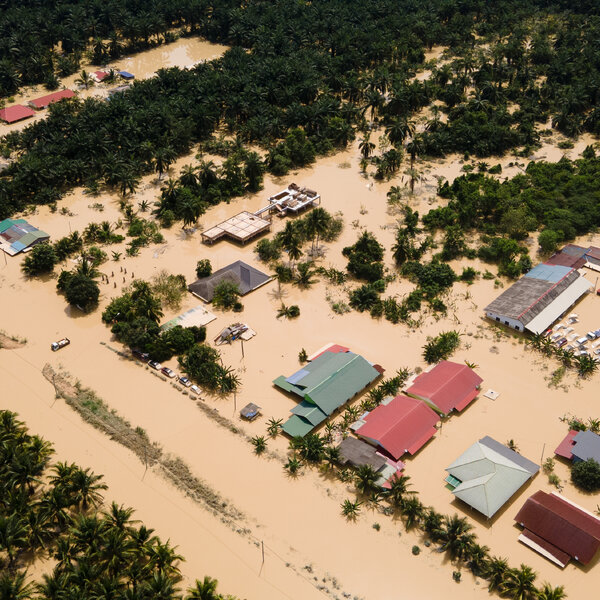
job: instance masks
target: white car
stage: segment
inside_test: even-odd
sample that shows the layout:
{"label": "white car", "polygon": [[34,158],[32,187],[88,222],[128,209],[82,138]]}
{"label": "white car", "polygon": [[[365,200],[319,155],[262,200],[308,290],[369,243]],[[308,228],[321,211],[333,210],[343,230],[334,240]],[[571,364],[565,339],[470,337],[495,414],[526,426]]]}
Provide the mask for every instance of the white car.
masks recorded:
{"label": "white car", "polygon": [[199,387],[195,385],[191,385],[190,390],[192,392],[197,395],[200,395],[201,391]]}
{"label": "white car", "polygon": [[162,367],[161,369],[161,373],[168,377],[172,379],[176,377],[176,373],[169,368],[167,367]]}

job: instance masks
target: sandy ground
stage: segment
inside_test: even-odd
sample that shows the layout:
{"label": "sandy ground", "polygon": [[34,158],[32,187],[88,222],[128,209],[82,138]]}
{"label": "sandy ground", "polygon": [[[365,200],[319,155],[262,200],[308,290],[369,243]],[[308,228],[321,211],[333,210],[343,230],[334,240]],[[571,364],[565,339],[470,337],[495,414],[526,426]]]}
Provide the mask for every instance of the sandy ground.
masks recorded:
{"label": "sandy ground", "polygon": [[[419,557],[411,556],[411,545],[422,543],[416,534],[406,532],[400,523],[365,509],[355,525],[340,516],[340,502],[355,495],[353,489],[310,470],[294,481],[286,478],[280,460],[255,457],[248,442],[218,425],[191,401],[135,364],[116,355],[100,342],[119,347],[99,318],[103,307],[135,276],[146,280],[163,268],[192,280],[197,259],[209,257],[215,270],[239,258],[259,267],[252,243],[242,248],[223,240],[210,248],[201,244],[199,232],[244,209],[255,210],[266,204],[266,198],[293,181],[318,190],[328,211],[342,213],[346,226],[339,240],[329,246],[321,264],[345,268],[341,248],[354,242],[362,229],[372,231],[386,248],[386,263],[390,268],[395,219],[387,210],[386,193],[391,185],[405,185],[402,175],[387,183],[371,183],[360,175],[358,148],[318,161],[315,166],[278,179],[266,178],[263,192],[212,208],[191,235],[176,226],[165,232],[166,244],[143,249],[138,257],[105,263],[101,268],[111,282],[102,286],[100,309],[88,316],[70,309],[56,292],[54,279],[27,281],[20,273],[21,257],[0,259],[0,330],[29,339],[26,347],[0,350],[3,385],[0,407],[17,411],[33,430],[55,443],[58,459],[75,461],[105,475],[110,488],[107,498],[136,507],[137,516],[175,544],[188,561],[182,566],[187,581],[208,574],[219,579],[221,591],[252,599],[324,597],[319,585],[333,589],[333,576],[344,593],[369,599],[396,600],[400,587],[404,598],[443,599],[455,590],[464,599],[485,597],[485,585],[464,572],[462,584],[451,580],[452,567],[444,557],[425,547]],[[450,419],[423,450],[407,462],[406,470],[423,502],[442,512],[467,515],[483,544],[515,565],[529,563],[539,574],[539,580],[566,585],[570,600],[589,598],[589,591],[600,584],[600,567],[568,566],[563,572],[521,544],[512,519],[526,498],[537,489],[553,490],[541,473],[489,523],[455,502],[443,485],[444,468],[476,440],[488,434],[502,443],[512,438],[525,456],[536,461],[549,456],[568,430],[558,419],[568,411],[584,418],[596,416],[598,374],[586,382],[567,374],[558,390],[549,388],[547,380],[557,365],[524,349],[519,335],[496,334],[482,318],[482,308],[500,293],[492,281],[478,280],[474,286],[455,284],[445,320],[425,315],[417,329],[352,312],[342,316],[333,314],[326,298],[347,300],[347,293],[322,281],[308,290],[283,285],[285,304],[299,304],[302,314],[296,321],[277,320],[277,285],[273,282],[244,298],[243,315],[217,312],[218,318],[207,327],[209,341],[229,323],[243,319],[258,335],[245,345],[242,359],[240,343],[221,347],[224,363],[238,369],[243,386],[235,398],[205,400],[251,435],[264,435],[269,417],[286,419],[294,403],[270,384],[275,377],[297,371],[300,348],[310,353],[329,341],[344,344],[385,368],[390,376],[400,367],[424,367],[420,350],[428,337],[455,327],[463,333],[463,344],[454,359],[475,362],[485,383],[502,394],[496,402],[481,397],[461,415]],[[249,541],[194,504],[142,465],[134,456],[81,421],[61,400],[55,401],[53,390],[40,373],[46,362],[72,373],[135,426],[139,425],[167,451],[184,458],[195,474],[210,483],[247,516],[240,527],[249,527],[253,536]],[[95,221],[120,219],[117,196],[104,193],[94,199],[77,190],[58,204],[70,214],[51,214],[45,206],[26,218],[56,239]],[[416,166],[424,173],[410,204],[422,213],[438,204],[435,194],[438,176],[451,180],[460,174],[463,162],[459,156]],[[152,59],[185,65],[218,52],[214,46],[191,39],[151,51],[163,54]],[[577,307],[583,332],[600,326],[600,298],[590,295]],[[598,498],[577,493],[568,482],[568,467],[557,463],[556,472],[564,481],[565,496],[594,511]],[[161,182],[147,176],[132,202],[155,201]],[[236,411],[249,401],[261,405],[263,416],[251,424],[240,422]],[[563,152],[547,144],[535,156],[558,161]],[[414,286],[401,280],[391,284],[385,295],[404,294]],[[71,346],[52,354],[49,342],[65,336],[71,338]],[[190,294],[179,311],[166,311],[165,321],[199,303]],[[281,437],[268,444],[282,458],[288,442]],[[469,264],[482,271],[496,268],[473,261],[455,262],[456,271]],[[502,158],[504,178],[524,167],[507,167],[515,158]],[[567,155],[575,158],[591,140],[583,137]],[[141,75],[144,68],[122,61],[117,65]],[[173,175],[194,158],[183,158],[173,166]],[[274,231],[284,228],[285,220],[274,219]],[[104,204],[104,213],[90,209],[95,202]],[[261,571],[261,540],[265,546],[265,563]],[[585,238],[600,245],[600,236]]]}

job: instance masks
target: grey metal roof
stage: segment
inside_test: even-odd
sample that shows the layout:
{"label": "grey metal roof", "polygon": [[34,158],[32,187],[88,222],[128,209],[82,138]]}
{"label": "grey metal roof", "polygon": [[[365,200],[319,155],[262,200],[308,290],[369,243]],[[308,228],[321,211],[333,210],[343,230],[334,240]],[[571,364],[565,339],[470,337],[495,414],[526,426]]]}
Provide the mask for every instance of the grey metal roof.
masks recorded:
{"label": "grey metal roof", "polygon": [[357,467],[368,464],[372,466],[377,471],[383,467],[387,462],[383,457],[377,454],[375,448],[362,441],[352,437],[348,437],[341,442],[339,446],[341,462],[344,464],[350,464]]}
{"label": "grey metal roof", "polygon": [[540,467],[532,461],[526,458],[490,437],[486,436],[478,441],[479,443],[484,445],[518,465],[533,475],[539,471]]}
{"label": "grey metal roof", "polygon": [[193,283],[188,286],[188,290],[194,294],[207,302],[211,301],[213,297],[215,287],[220,283],[224,281],[230,281],[237,284],[241,294],[244,295],[254,290],[263,285],[273,278],[242,261],[236,261],[228,266],[218,270],[208,277],[202,278]]}
{"label": "grey metal roof", "polygon": [[571,450],[571,454],[581,460],[593,459],[600,463],[600,436],[588,430],[584,431],[580,431],[574,438],[575,444]]}
{"label": "grey metal roof", "polygon": [[556,284],[550,282],[530,277],[524,277],[517,281],[490,304],[486,307],[485,311],[508,317],[520,321],[525,325],[529,322],[543,310],[558,296],[570,286],[581,275],[574,269]]}

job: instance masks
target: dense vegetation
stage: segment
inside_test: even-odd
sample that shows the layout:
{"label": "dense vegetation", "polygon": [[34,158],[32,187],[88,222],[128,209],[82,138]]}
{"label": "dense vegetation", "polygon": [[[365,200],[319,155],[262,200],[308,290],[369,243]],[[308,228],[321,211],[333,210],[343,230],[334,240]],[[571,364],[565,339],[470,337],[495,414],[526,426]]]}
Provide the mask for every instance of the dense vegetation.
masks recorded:
{"label": "dense vegetation", "polygon": [[[476,253],[485,261],[499,264],[499,273],[515,277],[532,268],[527,249],[519,243],[531,232],[541,229],[540,248],[547,253],[554,251],[558,244],[570,241],[597,228],[600,224],[600,162],[592,149],[587,149],[583,158],[573,161],[564,158],[557,163],[531,162],[523,173],[501,183],[496,179],[483,173],[465,175],[455,179],[451,185],[444,183],[439,190],[441,196],[448,199],[447,205],[430,211],[423,217],[423,223],[430,230],[442,229],[447,232],[456,227],[463,231],[475,230],[482,233],[482,244]],[[467,245],[463,243],[459,249],[452,253],[452,258],[467,253]]]}
{"label": "dense vegetation", "polygon": [[[182,559],[168,541],[164,543],[146,526],[133,518],[133,510],[113,503],[102,511],[102,491],[107,488],[100,475],[66,462],[50,463],[53,452],[51,444],[36,435],[31,435],[15,413],[0,410],[0,564],[0,597],[7,600],[51,600],[56,598],[87,600],[102,598],[152,600],[179,600],[184,597],[178,588],[181,578],[179,564]],[[216,580],[206,577],[188,590],[185,599],[205,598],[224,599],[216,590]],[[42,557],[55,560],[53,569],[34,582],[29,579],[26,569]]]}
{"label": "dense vegetation", "polygon": [[[144,44],[173,24],[234,47],[222,58],[189,71],[165,68],[156,78],[140,82],[108,102],[93,99],[64,102],[51,107],[49,117],[3,139],[3,152],[16,158],[0,177],[0,218],[28,205],[53,202],[72,186],[106,184],[127,193],[135,190],[141,174],[163,170],[175,157],[189,151],[193,143],[207,141],[219,126],[242,141],[259,143],[266,155],[261,165],[278,175],[294,167],[309,164],[315,156],[347,145],[360,130],[366,155],[372,154],[369,129],[383,125],[389,149],[376,159],[395,170],[406,153],[409,158],[413,186],[415,157],[459,151],[485,156],[520,147],[526,155],[540,142],[536,126],[551,119],[555,127],[569,136],[584,130],[597,133],[600,127],[600,111],[596,110],[598,69],[598,26],[592,5],[576,9],[564,2],[502,0],[492,3],[437,0],[424,5],[415,1],[376,0],[367,3],[321,0],[309,3],[286,0],[279,2],[198,1],[153,2],[151,9],[136,2],[99,4],[91,0],[76,3],[61,2],[46,8],[36,3],[13,3],[0,22],[5,31],[4,80],[16,66],[28,80],[40,80],[29,55],[46,54],[60,41],[67,57],[92,38],[116,34],[128,39],[129,45]],[[449,48],[447,63],[435,66],[429,79],[414,81],[415,70],[424,65],[424,51],[436,43]],[[413,118],[419,110],[436,102],[425,132],[415,133]],[[22,66],[13,54],[14,47],[22,54]],[[40,56],[38,64],[47,65],[48,57]],[[75,14],[78,25],[68,24]]]}

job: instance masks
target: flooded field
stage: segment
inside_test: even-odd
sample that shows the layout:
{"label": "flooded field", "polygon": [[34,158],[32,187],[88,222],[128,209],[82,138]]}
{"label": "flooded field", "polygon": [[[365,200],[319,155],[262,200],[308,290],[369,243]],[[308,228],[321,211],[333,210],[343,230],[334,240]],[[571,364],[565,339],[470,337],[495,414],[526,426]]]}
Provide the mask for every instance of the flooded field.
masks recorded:
{"label": "flooded field", "polygon": [[[209,257],[215,270],[239,259],[264,269],[255,257],[253,242],[242,248],[224,240],[209,248],[200,242],[200,231],[245,209],[253,211],[264,205],[267,198],[293,181],[319,191],[328,212],[343,214],[345,228],[338,241],[329,245],[320,264],[346,268],[340,249],[354,242],[363,229],[373,232],[386,249],[386,264],[390,267],[396,217],[387,212],[386,193],[391,185],[402,185],[401,177],[384,184],[370,183],[359,172],[359,153],[357,147],[282,178],[266,178],[264,191],[208,210],[195,233],[186,233],[177,226],[165,231],[165,244],[142,249],[140,255],[100,266],[111,282],[103,285],[100,308],[88,316],[67,307],[53,279],[27,281],[20,272],[21,257],[0,259],[0,328],[29,340],[25,347],[0,351],[0,368],[5,382],[2,406],[19,412],[30,428],[55,442],[59,459],[73,460],[106,474],[110,499],[136,506],[140,518],[178,546],[187,561],[182,568],[187,579],[207,573],[219,579],[221,591],[247,598],[318,598],[320,584],[336,593],[331,578],[351,596],[390,600],[398,597],[397,571],[402,573],[402,596],[440,600],[448,596],[448,586],[459,585],[461,599],[486,597],[485,585],[464,571],[462,584],[452,582],[450,562],[430,548],[413,557],[411,547],[422,542],[416,533],[406,533],[401,523],[365,508],[355,524],[347,523],[340,514],[340,502],[354,496],[354,489],[315,471],[306,471],[296,480],[287,478],[282,466],[288,442],[280,437],[267,443],[279,458],[256,458],[248,441],[218,425],[189,398],[108,348],[120,348],[99,318],[104,306],[134,277],[148,279],[162,268],[193,281],[196,261]],[[548,388],[548,378],[557,365],[523,348],[521,336],[494,332],[482,318],[482,308],[500,292],[491,281],[478,280],[475,285],[455,284],[445,320],[426,315],[417,330],[354,312],[341,316],[333,313],[327,300],[347,298],[347,293],[322,281],[305,291],[286,284],[280,298],[274,281],[243,298],[243,314],[216,312],[218,318],[207,326],[207,339],[211,341],[224,326],[241,319],[258,333],[244,345],[244,358],[239,343],[221,346],[224,364],[234,366],[243,382],[240,393],[227,399],[207,397],[204,401],[250,436],[265,435],[269,417],[286,419],[295,403],[270,384],[278,376],[298,369],[298,353],[303,347],[309,353],[329,342],[338,342],[384,367],[389,376],[402,367],[424,367],[420,349],[429,337],[449,329],[459,329],[463,343],[454,360],[475,362],[487,388],[501,392],[496,402],[481,397],[461,415],[452,417],[421,452],[407,462],[406,472],[423,502],[442,512],[468,516],[480,539],[494,554],[508,557],[512,565],[529,564],[539,573],[539,580],[565,585],[570,598],[585,598],[589,587],[600,584],[600,570],[569,565],[563,572],[519,543],[513,517],[526,498],[537,489],[553,490],[541,473],[492,522],[485,522],[455,501],[444,485],[444,468],[478,438],[489,435],[503,443],[512,438],[524,456],[537,462],[550,455],[568,428],[558,420],[568,411],[582,417],[595,416],[598,375],[585,382],[568,373],[560,388]],[[239,527],[251,530],[251,538],[240,536],[185,498],[151,470],[144,475],[144,466],[132,455],[85,424],[61,400],[55,401],[53,389],[39,372],[46,362],[64,369],[96,391],[114,409],[189,466],[247,516]],[[77,190],[60,203],[70,214],[51,214],[45,206],[26,218],[56,239],[100,220],[118,221],[118,197],[104,193],[94,199]],[[437,175],[451,180],[461,172],[462,160],[455,156],[444,161],[418,164],[425,175],[410,203],[423,214],[434,205]],[[556,465],[567,497],[594,511],[596,499],[578,493],[568,482],[567,466]],[[154,201],[160,189],[155,176],[145,178],[133,200],[134,207],[143,200]],[[262,416],[251,424],[241,422],[236,411],[250,401],[262,406]],[[293,321],[275,318],[282,301],[300,306],[301,316]],[[577,309],[581,314],[600,309],[600,297],[590,296]],[[404,280],[391,283],[385,295],[404,294],[413,287]],[[72,344],[57,354],[50,352],[50,342],[66,335]],[[180,310],[166,312],[165,321],[201,302],[189,294]],[[469,264],[482,271],[489,267],[472,260],[452,263],[456,271]],[[517,172],[505,158],[503,177]],[[172,168],[174,174],[194,158],[184,158]],[[284,227],[285,219],[274,218],[274,232]],[[583,139],[569,155],[573,156],[587,145]],[[263,570],[259,540],[266,546]],[[555,155],[549,146],[536,154]],[[96,203],[104,205],[103,213],[91,208]],[[600,245],[599,237],[584,240]],[[177,371],[175,360],[166,364]]]}

